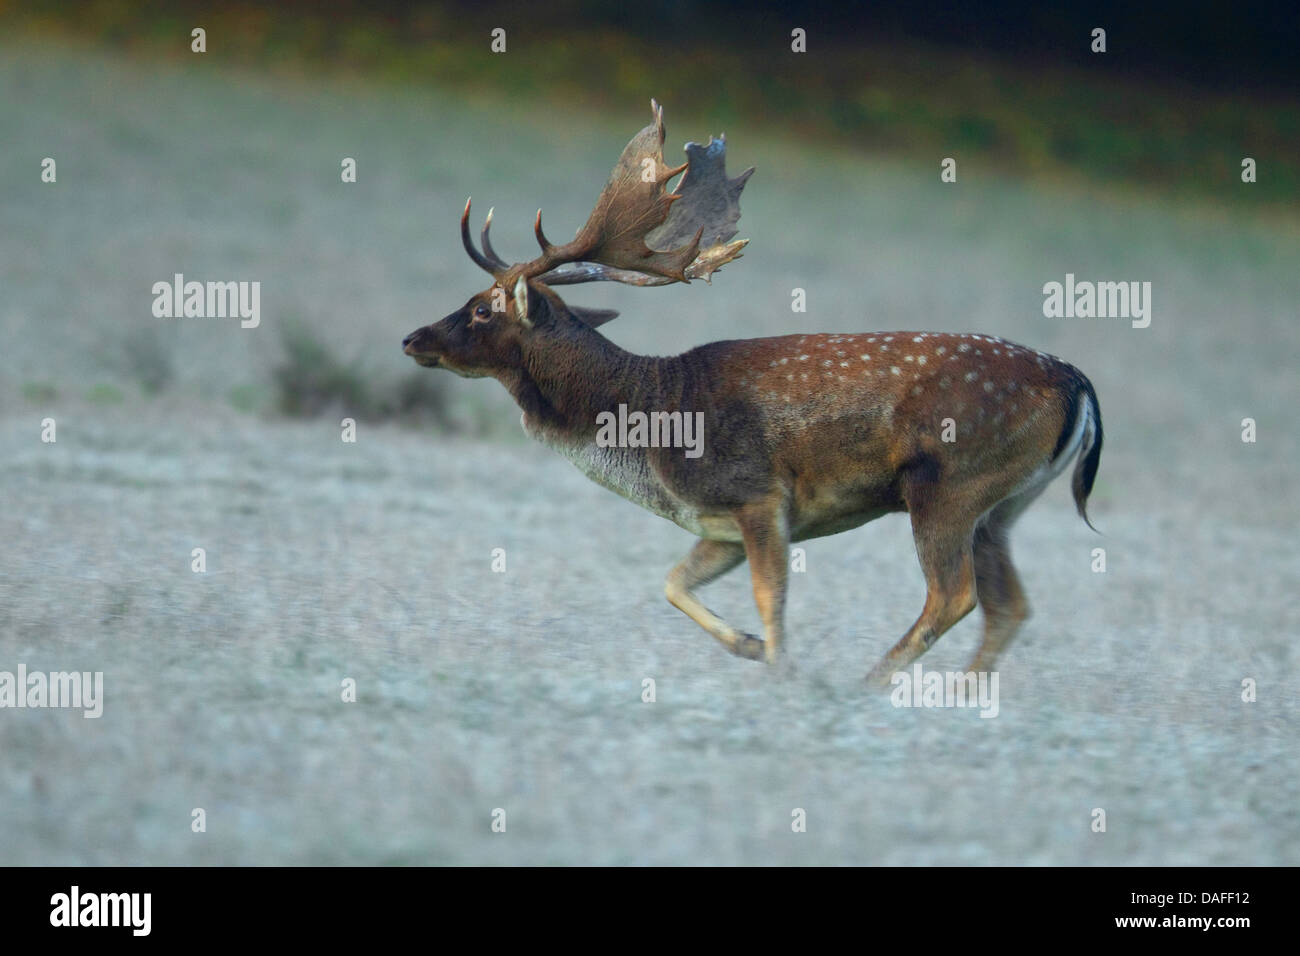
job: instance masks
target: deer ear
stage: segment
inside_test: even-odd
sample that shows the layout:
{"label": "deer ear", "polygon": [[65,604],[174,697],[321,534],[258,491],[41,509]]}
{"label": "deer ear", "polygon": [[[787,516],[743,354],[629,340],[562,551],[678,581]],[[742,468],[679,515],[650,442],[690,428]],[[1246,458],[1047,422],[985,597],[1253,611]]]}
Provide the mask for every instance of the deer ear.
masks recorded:
{"label": "deer ear", "polygon": [[617,317],[619,313],[615,310],[587,308],[574,306],[569,306],[569,311],[577,318],[592,328],[596,328]]}
{"label": "deer ear", "polygon": [[516,316],[523,325],[529,327],[533,324],[530,318],[528,310],[528,288],[526,280],[522,276],[517,279],[514,287],[513,294],[515,304]]}

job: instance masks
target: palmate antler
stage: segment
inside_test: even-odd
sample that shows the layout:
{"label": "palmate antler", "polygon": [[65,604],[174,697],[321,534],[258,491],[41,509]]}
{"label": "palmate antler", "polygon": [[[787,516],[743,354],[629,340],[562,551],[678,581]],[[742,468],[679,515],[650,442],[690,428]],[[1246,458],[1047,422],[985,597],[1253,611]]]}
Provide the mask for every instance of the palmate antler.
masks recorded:
{"label": "palmate antler", "polygon": [[[687,163],[673,169],[664,164],[662,151],[665,135],[661,106],[651,100],[654,122],[640,131],[626,146],[585,225],[571,242],[556,247],[542,232],[540,209],[534,229],[543,254],[529,262],[509,266],[497,256],[490,243],[491,211],[481,234],[483,253],[473,247],[468,224],[470,205],[468,201],[461,219],[462,240],[468,254],[479,266],[507,286],[522,276],[551,286],[596,281],[617,281],[634,285],[655,286],[701,278],[709,280],[713,272],[737,258],[748,240],[731,240],[738,228],[740,194],[753,168],[730,180],[725,172],[725,138],[686,145]],[[684,172],[675,192],[667,192],[668,181]]]}

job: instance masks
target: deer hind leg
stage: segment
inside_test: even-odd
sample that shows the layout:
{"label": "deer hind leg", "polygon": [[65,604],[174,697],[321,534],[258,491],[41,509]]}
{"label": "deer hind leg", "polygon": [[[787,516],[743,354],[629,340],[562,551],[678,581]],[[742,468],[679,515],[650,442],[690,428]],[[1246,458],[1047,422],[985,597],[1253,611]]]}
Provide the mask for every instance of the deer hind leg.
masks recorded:
{"label": "deer hind leg", "polygon": [[944,633],[969,613],[976,606],[976,588],[972,546],[972,530],[975,517],[963,518],[961,505],[948,505],[936,501],[911,509],[915,542],[927,585],[927,597],[922,613],[904,636],[868,674],[867,683],[874,687],[888,687],[893,673],[906,667],[927,650]]}
{"label": "deer hind leg", "polygon": [[765,642],[754,636],[740,631],[725,622],[705,606],[693,593],[694,589],[706,585],[737,566],[745,559],[745,547],[740,543],[709,540],[700,540],[691,551],[668,575],[665,585],[665,594],[670,603],[685,613],[734,654],[750,659],[762,658]]}
{"label": "deer hind leg", "polygon": [[1014,639],[1021,625],[1030,615],[1029,606],[1010,556],[1007,533],[1011,523],[1028,502],[1010,499],[996,506],[975,532],[973,552],[978,598],[984,617],[983,638],[968,668],[971,672],[992,670],[1000,652]]}
{"label": "deer hind leg", "polygon": [[741,510],[737,516],[751,570],[754,596],[764,627],[764,658],[768,664],[776,663],[780,656],[784,637],[784,613],[788,581],[789,537],[784,498],[777,496],[754,503]]}

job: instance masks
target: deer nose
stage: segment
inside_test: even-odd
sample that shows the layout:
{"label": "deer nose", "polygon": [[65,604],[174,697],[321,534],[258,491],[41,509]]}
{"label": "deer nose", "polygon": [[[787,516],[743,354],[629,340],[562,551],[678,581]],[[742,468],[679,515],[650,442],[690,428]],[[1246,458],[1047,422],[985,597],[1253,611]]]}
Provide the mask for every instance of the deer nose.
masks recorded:
{"label": "deer nose", "polygon": [[406,336],[402,341],[403,349],[406,354],[412,354],[411,349],[412,343],[420,336],[420,330],[418,330]]}

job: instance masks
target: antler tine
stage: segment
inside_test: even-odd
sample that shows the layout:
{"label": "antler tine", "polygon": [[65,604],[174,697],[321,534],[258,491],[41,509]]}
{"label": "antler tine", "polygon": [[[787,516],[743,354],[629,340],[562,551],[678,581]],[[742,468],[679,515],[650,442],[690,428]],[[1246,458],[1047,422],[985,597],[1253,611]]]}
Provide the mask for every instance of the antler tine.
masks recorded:
{"label": "antler tine", "polygon": [[543,211],[539,208],[536,215],[534,229],[535,235],[543,253],[543,258],[550,258],[555,254],[556,248],[546,237],[542,229],[541,219]]}
{"label": "antler tine", "polygon": [[475,248],[470,235],[468,222],[471,205],[471,199],[467,197],[460,224],[462,240],[465,250],[472,260],[481,268],[494,276],[494,278],[498,277],[503,268],[484,255]]}
{"label": "antler tine", "polygon": [[494,206],[488,212],[481,234],[481,244],[486,257],[499,269],[504,271],[509,268],[509,264],[504,261],[495,251],[491,243],[489,234],[494,212]]}

